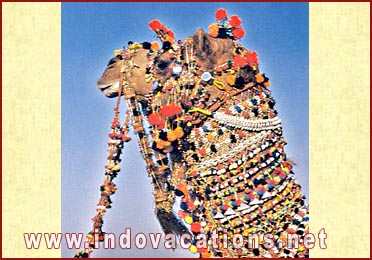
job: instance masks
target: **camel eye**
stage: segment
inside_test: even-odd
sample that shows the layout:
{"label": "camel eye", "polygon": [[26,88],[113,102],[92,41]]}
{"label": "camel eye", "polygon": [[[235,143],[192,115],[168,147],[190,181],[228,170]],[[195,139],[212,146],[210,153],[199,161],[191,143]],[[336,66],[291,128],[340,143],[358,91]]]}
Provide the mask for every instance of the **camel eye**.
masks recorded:
{"label": "camel eye", "polygon": [[115,64],[117,61],[122,60],[123,60],[123,57],[120,55],[115,56],[114,58],[110,59],[110,60],[107,65],[108,66]]}
{"label": "camel eye", "polygon": [[162,70],[166,69],[167,67],[168,69],[169,63],[167,62],[162,61],[158,63],[157,67]]}
{"label": "camel eye", "polygon": [[109,66],[117,62],[117,58],[116,57],[112,58],[108,63],[107,66]]}

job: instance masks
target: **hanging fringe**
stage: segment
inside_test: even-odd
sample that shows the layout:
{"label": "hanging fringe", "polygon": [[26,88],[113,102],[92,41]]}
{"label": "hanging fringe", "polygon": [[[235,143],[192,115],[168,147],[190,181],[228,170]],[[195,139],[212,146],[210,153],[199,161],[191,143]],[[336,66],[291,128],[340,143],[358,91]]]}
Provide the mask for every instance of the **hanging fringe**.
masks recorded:
{"label": "hanging fringe", "polygon": [[107,209],[111,208],[112,201],[110,196],[114,194],[117,189],[115,183],[113,183],[114,178],[116,178],[120,168],[121,156],[125,141],[128,142],[132,139],[128,136],[129,130],[129,125],[130,115],[128,110],[126,113],[126,118],[124,123],[121,127],[119,119],[119,109],[121,94],[122,94],[123,76],[120,76],[120,87],[118,91],[118,95],[115,107],[114,108],[114,118],[111,124],[112,131],[108,134],[110,140],[108,143],[108,150],[109,154],[107,158],[107,164],[105,167],[105,176],[103,184],[100,187],[101,196],[96,208],[97,214],[92,219],[93,223],[93,227],[86,237],[86,241],[89,246],[83,250],[80,251],[75,254],[74,258],[89,258],[92,251],[96,248],[98,243],[104,241],[104,232],[101,230],[104,222],[103,219]]}

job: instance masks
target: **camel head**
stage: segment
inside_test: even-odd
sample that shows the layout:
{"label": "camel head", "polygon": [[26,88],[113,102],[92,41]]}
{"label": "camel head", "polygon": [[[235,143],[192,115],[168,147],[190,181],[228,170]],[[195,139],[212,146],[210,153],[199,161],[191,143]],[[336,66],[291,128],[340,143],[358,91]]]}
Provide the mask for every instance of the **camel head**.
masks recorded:
{"label": "camel head", "polygon": [[[190,55],[191,51],[195,56],[196,60],[201,71],[212,71],[217,66],[233,60],[234,56],[233,52],[236,47],[234,41],[229,37],[214,37],[199,28],[194,35],[185,40],[191,44],[187,45],[189,49],[183,49],[183,56]],[[144,98],[145,96],[153,91],[153,85],[149,82],[145,82],[146,69],[149,62],[147,57],[148,49],[139,48],[136,52],[134,59],[135,67],[132,69],[130,83],[134,89],[138,99]],[[123,56],[119,54],[110,59],[102,75],[98,81],[97,86],[103,93],[107,97],[111,98],[117,96],[119,87],[120,71],[123,64]],[[173,70],[176,65],[176,60],[171,52],[165,51],[154,60],[154,67],[155,73],[159,79],[159,82],[163,83],[173,75]],[[252,78],[253,74],[248,70],[241,69],[240,73],[245,83],[249,82]],[[218,95],[218,89],[211,89],[211,97]],[[226,85],[226,79],[217,75],[216,78]],[[169,48],[169,45],[163,43],[163,48]],[[144,43],[140,45],[150,44]]]}

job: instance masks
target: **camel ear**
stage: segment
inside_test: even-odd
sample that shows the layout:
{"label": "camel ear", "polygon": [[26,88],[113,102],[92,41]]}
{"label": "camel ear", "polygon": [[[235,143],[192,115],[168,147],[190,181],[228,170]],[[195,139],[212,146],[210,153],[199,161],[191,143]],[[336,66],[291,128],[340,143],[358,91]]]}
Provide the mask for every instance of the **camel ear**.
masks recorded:
{"label": "camel ear", "polygon": [[195,33],[193,37],[195,48],[198,58],[202,61],[206,60],[211,58],[212,52],[213,52],[212,49],[211,43],[207,33],[206,33],[200,28],[198,28]]}

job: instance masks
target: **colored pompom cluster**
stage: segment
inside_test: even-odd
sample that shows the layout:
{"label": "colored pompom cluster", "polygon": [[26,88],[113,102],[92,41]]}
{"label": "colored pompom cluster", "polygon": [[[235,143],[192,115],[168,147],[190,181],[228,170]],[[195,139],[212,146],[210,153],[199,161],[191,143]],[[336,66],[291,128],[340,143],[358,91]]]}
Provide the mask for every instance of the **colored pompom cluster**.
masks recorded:
{"label": "colored pompom cluster", "polygon": [[236,70],[241,67],[248,65],[253,68],[256,68],[258,65],[258,57],[256,52],[247,50],[245,54],[239,54],[235,55],[233,63],[234,67],[235,71]]}
{"label": "colored pompom cluster", "polygon": [[163,24],[158,20],[152,20],[149,24],[149,26],[157,35],[162,42],[169,42],[172,44],[174,43],[175,37],[175,36],[172,30],[169,29]]}
{"label": "colored pompom cluster", "polygon": [[160,113],[164,116],[167,117],[171,117],[180,114],[182,112],[182,108],[178,105],[173,103],[174,104],[165,105],[160,109]]}
{"label": "colored pompom cluster", "polygon": [[212,24],[208,27],[209,31],[209,34],[213,37],[226,37],[226,36],[237,40],[242,38],[245,36],[245,32],[243,28],[241,27],[242,23],[242,21],[239,16],[235,15],[232,15],[228,20],[228,14],[226,10],[221,8],[216,11],[215,15],[216,19],[216,23]]}

